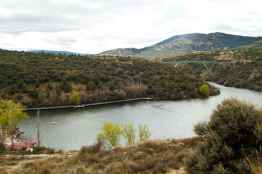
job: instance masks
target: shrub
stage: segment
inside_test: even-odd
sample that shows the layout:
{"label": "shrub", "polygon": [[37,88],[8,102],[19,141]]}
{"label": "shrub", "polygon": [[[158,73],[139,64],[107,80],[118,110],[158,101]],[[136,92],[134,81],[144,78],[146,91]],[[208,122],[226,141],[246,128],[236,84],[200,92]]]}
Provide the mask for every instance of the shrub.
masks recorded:
{"label": "shrub", "polygon": [[98,142],[103,142],[106,146],[110,148],[115,147],[119,145],[122,133],[122,130],[120,125],[116,124],[109,122],[108,122],[103,125],[102,131],[97,137]]}
{"label": "shrub", "polygon": [[206,173],[213,174],[248,174],[252,172],[245,162],[245,158],[246,154],[252,154],[260,148],[261,140],[261,129],[260,125],[262,124],[262,112],[254,107],[253,105],[233,99],[225,100],[226,101],[219,105],[212,115],[209,123],[200,125],[197,126],[196,133],[200,135],[205,135],[202,142],[197,147],[196,151],[189,158],[187,162],[187,169],[189,173],[200,174]]}
{"label": "shrub", "polygon": [[124,125],[122,130],[123,136],[126,140],[127,141],[127,145],[134,145],[136,141],[136,131],[133,125],[131,124],[126,124],[128,125]]}
{"label": "shrub", "polygon": [[209,85],[207,84],[203,84],[199,87],[199,91],[202,96],[207,97],[208,97],[210,92],[209,87]]}
{"label": "shrub", "polygon": [[33,148],[33,154],[54,154],[55,152],[55,150],[53,149],[41,146],[41,147],[36,146],[36,147]]}
{"label": "shrub", "polygon": [[4,144],[0,142],[0,153],[2,153],[6,150],[4,145],[2,145]]}
{"label": "shrub", "polygon": [[205,123],[198,123],[198,124],[194,126],[194,131],[197,135],[202,136],[204,136],[208,134],[208,124],[204,122]]}
{"label": "shrub", "polygon": [[140,142],[144,142],[149,139],[151,135],[150,132],[149,128],[145,125],[140,125],[139,128],[139,140]]}

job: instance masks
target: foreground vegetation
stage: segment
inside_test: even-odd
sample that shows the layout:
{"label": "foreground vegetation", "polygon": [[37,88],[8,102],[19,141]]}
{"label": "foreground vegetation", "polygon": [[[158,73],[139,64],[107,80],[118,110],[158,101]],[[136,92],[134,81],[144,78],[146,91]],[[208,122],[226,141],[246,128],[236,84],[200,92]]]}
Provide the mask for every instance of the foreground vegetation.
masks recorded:
{"label": "foreground vegetation", "polygon": [[[202,141],[196,148],[195,152],[189,156],[189,160],[186,162],[189,173],[199,174],[203,174],[207,173],[212,174],[252,174],[257,165],[252,165],[257,162],[257,156],[261,154],[262,134],[262,110],[258,110],[253,105],[233,99],[229,100],[225,100],[222,104],[218,106],[211,117],[210,122],[201,124],[196,126],[195,130],[198,135],[202,137]],[[250,163],[246,163],[248,159]],[[251,161],[255,160],[255,162]]]}
{"label": "foreground vegetation", "polygon": [[[176,69],[172,66],[163,64],[146,61],[141,59],[102,57],[78,56],[67,56],[36,53],[17,52],[0,50],[0,90],[0,98],[5,99],[10,99],[21,103],[27,106],[45,106],[74,104],[89,103],[113,100],[142,97],[151,97],[155,99],[175,100],[205,97],[198,89],[204,82],[200,79],[198,75],[193,74],[191,68],[180,68]],[[210,96],[218,93],[212,88],[210,88]]]}
{"label": "foreground vegetation", "polygon": [[179,169],[183,164],[183,160],[188,153],[196,146],[198,139],[189,139],[185,140],[157,141],[147,142],[136,146],[132,146],[125,148],[115,148],[109,151],[103,150],[99,144],[91,147],[83,147],[80,152],[69,158],[62,157],[53,158],[46,160],[35,162],[30,162],[26,164],[21,168],[17,169],[14,174],[85,174],[132,174],[136,173],[143,174],[165,174],[173,169]]}

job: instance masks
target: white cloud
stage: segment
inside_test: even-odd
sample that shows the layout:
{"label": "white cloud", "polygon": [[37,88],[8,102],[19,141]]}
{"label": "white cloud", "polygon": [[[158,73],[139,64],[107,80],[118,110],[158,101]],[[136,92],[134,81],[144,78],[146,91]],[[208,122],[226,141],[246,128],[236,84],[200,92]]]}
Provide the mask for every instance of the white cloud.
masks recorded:
{"label": "white cloud", "polygon": [[262,35],[262,12],[260,8],[262,4],[261,0],[251,0],[248,2],[245,0],[202,0],[198,1],[192,0],[98,0],[36,0],[1,0],[0,7],[0,48],[13,49],[41,49],[64,50],[74,51],[86,53],[95,53],[106,50],[121,47],[143,47],[162,40],[174,35],[195,32],[201,32],[205,33],[218,31],[235,34],[250,35],[255,36]]}

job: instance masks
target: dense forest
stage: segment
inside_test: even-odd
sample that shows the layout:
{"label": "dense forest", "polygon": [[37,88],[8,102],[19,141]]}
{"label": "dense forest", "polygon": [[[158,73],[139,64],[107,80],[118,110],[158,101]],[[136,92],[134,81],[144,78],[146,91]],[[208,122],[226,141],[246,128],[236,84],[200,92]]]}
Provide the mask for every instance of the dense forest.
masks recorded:
{"label": "dense forest", "polygon": [[72,104],[89,103],[112,100],[142,97],[151,97],[154,99],[174,100],[204,97],[218,93],[213,87],[203,93],[203,91],[199,90],[204,81],[200,79],[200,76],[193,74],[191,69],[186,67],[176,68],[174,66],[152,62],[140,59],[107,57],[84,56],[67,56],[38,53],[18,52],[12,51],[0,50],[0,98],[5,99],[11,99],[27,106],[43,106]]}

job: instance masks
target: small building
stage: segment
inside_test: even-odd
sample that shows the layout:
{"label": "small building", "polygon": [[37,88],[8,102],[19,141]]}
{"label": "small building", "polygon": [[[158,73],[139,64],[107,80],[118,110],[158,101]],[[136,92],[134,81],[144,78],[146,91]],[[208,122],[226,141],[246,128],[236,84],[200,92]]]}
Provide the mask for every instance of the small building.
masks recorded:
{"label": "small building", "polygon": [[13,140],[13,144],[11,138],[7,138],[4,143],[4,144],[7,149],[14,150],[24,150],[33,149],[35,146],[36,144],[37,143],[31,140],[23,139],[19,138],[18,140],[18,138],[14,138]]}
{"label": "small building", "polygon": [[[15,131],[14,136],[13,134],[11,138],[9,135],[8,137],[6,133],[4,137],[3,143],[6,149],[13,150],[24,150],[33,149],[34,147],[37,143],[31,140],[25,139],[26,138],[21,138],[21,136],[23,133],[25,133],[18,128]],[[2,132],[7,132],[6,130],[2,129]]]}

